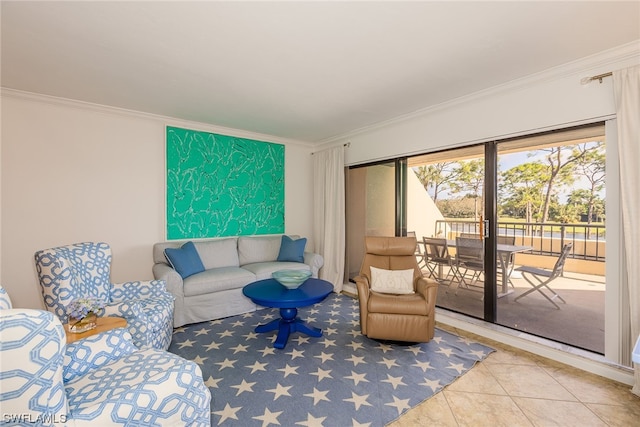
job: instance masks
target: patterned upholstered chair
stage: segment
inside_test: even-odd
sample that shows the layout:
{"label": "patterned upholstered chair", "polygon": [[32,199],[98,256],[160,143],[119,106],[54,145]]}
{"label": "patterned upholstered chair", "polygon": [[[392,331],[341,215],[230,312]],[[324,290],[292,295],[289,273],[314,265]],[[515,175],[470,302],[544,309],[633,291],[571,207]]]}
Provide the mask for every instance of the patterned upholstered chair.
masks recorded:
{"label": "patterned upholstered chair", "polygon": [[4,289],[0,286],[0,357],[2,361],[0,368],[0,404],[5,422],[11,425],[73,425],[77,426],[132,425],[210,426],[210,393],[203,381],[200,368],[197,364],[165,351],[153,349],[140,350],[133,344],[129,331],[121,328],[108,331],[66,345],[65,332],[59,319],[50,312],[30,309],[11,309],[11,303]]}
{"label": "patterned upholstered chair", "polygon": [[104,315],[125,317],[134,342],[140,348],[168,349],[171,341],[174,304],[174,297],[165,290],[165,283],[160,280],[127,282],[119,284],[110,283],[111,249],[107,243],[84,242],[71,245],[42,250],[35,253],[35,262],[44,301],[47,310],[55,314],[63,324],[67,322],[66,307],[75,299],[85,297],[100,298],[107,303]]}

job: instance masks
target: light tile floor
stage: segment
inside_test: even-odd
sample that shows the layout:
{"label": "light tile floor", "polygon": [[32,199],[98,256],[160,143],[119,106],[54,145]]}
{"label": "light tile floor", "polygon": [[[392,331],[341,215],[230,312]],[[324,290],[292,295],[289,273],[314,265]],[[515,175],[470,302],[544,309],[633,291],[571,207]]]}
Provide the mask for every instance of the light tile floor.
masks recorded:
{"label": "light tile floor", "polygon": [[629,386],[517,349],[489,339],[438,323],[438,327],[491,346],[496,351],[442,391],[411,410],[390,425],[394,427],[407,426],[497,427],[536,426],[588,427],[593,426],[618,426],[623,427],[640,426],[640,398],[632,393]]}

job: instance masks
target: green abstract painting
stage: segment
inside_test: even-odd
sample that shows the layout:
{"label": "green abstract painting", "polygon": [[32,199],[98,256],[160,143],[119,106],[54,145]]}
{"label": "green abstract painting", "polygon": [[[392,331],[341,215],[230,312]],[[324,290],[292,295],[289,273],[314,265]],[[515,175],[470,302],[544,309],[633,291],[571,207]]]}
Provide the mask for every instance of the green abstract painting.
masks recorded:
{"label": "green abstract painting", "polygon": [[173,127],[166,128],[167,240],[180,239],[284,233],[284,145]]}

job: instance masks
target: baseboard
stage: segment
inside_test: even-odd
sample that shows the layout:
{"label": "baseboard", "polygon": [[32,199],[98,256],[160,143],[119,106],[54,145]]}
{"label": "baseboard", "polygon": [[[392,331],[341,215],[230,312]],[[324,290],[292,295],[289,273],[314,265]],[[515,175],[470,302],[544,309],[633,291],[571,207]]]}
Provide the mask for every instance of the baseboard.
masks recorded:
{"label": "baseboard", "polygon": [[[443,324],[479,335],[540,356],[581,369],[586,371],[633,387],[635,381],[633,369],[613,363],[601,355],[593,353],[521,332],[442,309],[436,307],[436,321]],[[342,291],[357,297],[357,289],[354,283],[344,283]]]}
{"label": "baseboard", "polygon": [[588,372],[631,386],[634,384],[634,369],[613,363],[600,355],[521,332],[449,311],[437,307],[436,312],[436,321],[449,326],[473,333],[540,356],[581,369]]}

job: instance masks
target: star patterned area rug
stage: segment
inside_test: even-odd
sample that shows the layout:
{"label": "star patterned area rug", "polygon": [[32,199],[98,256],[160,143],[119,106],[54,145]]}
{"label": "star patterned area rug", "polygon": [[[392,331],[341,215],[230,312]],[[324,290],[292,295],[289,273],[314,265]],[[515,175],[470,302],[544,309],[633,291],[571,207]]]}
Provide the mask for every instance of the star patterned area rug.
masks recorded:
{"label": "star patterned area rug", "polygon": [[394,420],[410,409],[437,393],[491,353],[494,349],[437,329],[433,341],[417,344],[385,342],[370,339],[360,334],[358,301],[350,297],[333,293],[321,303],[299,309],[297,316],[311,325],[322,329],[323,335],[317,339],[297,332],[290,335],[286,348],[279,350],[272,347],[278,332],[255,333],[255,327],[279,317],[278,309],[262,309],[252,313],[175,328],[169,351],[199,364],[206,384],[211,392],[211,426],[278,426],[337,427],[358,426],[381,427]]}

